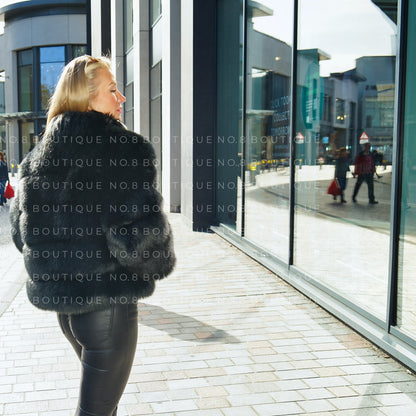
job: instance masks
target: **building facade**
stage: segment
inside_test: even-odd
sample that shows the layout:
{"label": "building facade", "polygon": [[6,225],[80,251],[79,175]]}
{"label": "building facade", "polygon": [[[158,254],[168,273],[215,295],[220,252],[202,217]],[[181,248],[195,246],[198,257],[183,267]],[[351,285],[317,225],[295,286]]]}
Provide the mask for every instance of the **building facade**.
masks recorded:
{"label": "building facade", "polygon": [[[410,77],[416,61],[413,48],[416,1],[361,0],[346,2],[339,0],[311,2],[300,0],[177,0],[110,0],[103,15],[103,2],[91,0],[91,42],[93,55],[103,50],[101,38],[105,20],[112,22],[108,47],[127,98],[125,121],[128,126],[149,137],[158,153],[160,186],[168,210],[181,213],[195,231],[215,231],[254,258],[412,369],[416,369],[415,223],[416,147],[410,133],[416,114],[411,96],[416,84]],[[376,166],[373,183],[377,204],[369,204],[367,184],[361,186],[355,203],[351,200],[357,178],[353,178],[355,158],[368,140]],[[325,192],[333,177],[340,148],[347,148],[349,156],[345,204]]]}
{"label": "building facade", "polygon": [[85,0],[59,2],[53,0],[16,1],[5,1],[0,8],[0,20],[2,27],[0,38],[0,126],[1,148],[6,155],[13,174],[17,173],[17,167],[22,159],[36,144],[46,124],[46,111],[49,99],[54,89],[62,69],[73,57],[86,53],[87,37],[86,17],[87,13]]}
{"label": "building facade", "polygon": [[[19,161],[34,144],[44,125],[46,103],[61,68],[69,59],[84,52],[110,55],[119,86],[125,97],[124,124],[148,137],[156,149],[159,184],[168,211],[180,212],[193,230],[218,233],[413,370],[416,366],[416,146],[411,134],[416,112],[413,96],[416,84],[411,77],[416,66],[415,35],[416,0],[314,0],[99,0],[63,2],[37,0],[29,2],[12,2],[0,9],[0,18],[5,24],[0,40],[0,135],[9,160]],[[367,183],[363,183],[354,203],[351,198],[358,178],[354,178],[354,160],[368,141],[376,169],[371,181],[378,204],[369,204]],[[349,153],[345,204],[325,192],[335,175],[335,167],[342,147]],[[48,26],[48,33],[38,29]],[[259,291],[265,290],[259,281]]]}

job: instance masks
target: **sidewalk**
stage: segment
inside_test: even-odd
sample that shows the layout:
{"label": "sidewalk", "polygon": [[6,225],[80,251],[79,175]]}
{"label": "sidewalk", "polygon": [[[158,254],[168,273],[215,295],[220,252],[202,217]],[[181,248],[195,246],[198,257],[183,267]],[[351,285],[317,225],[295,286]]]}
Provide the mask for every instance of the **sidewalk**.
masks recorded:
{"label": "sidewalk", "polygon": [[[335,415],[340,416],[377,415],[412,416],[416,414],[416,377],[396,362],[267,270],[214,234],[192,233],[183,223],[180,214],[171,214],[178,264],[174,273],[166,280],[159,282],[155,294],[140,304],[139,342],[129,383],[120,403],[119,416],[147,415],[170,416],[220,416]],[[77,401],[80,366],[69,344],[60,332],[54,314],[37,310],[28,301],[23,287],[0,317],[0,414],[10,416],[72,416]]]}

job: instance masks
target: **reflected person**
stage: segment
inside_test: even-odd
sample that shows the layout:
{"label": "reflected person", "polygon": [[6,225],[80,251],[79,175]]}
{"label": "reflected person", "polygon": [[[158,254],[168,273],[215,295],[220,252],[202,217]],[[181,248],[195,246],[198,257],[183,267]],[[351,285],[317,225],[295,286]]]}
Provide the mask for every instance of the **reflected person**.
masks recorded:
{"label": "reflected person", "polygon": [[[346,188],[347,184],[347,178],[346,176],[348,171],[350,171],[349,162],[349,155],[346,148],[343,147],[338,150],[338,156],[335,163],[335,178],[337,179],[339,186],[341,190],[341,203],[345,203],[347,202],[344,197],[344,192]],[[336,196],[333,197],[336,199]]]}
{"label": "reflected person", "polygon": [[353,177],[357,176],[357,181],[356,181],[353,193],[352,200],[355,204],[357,202],[356,199],[358,193],[361,186],[364,181],[367,182],[369,203],[372,204],[376,204],[379,202],[375,200],[374,191],[374,181],[373,177],[375,172],[375,163],[373,155],[370,151],[371,147],[371,142],[366,142],[363,146],[363,150],[356,156],[354,164],[354,170]]}
{"label": "reflected person", "polygon": [[5,191],[7,183],[9,180],[8,166],[4,156],[4,152],[0,151],[0,206],[3,206],[7,201],[7,200],[3,195]]}

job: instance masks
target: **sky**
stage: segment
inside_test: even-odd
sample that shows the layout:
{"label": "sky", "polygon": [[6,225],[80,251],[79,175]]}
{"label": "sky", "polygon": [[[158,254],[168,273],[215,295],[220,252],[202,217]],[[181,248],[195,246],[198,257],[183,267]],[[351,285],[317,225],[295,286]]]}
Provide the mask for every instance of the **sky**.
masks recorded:
{"label": "sky", "polygon": [[[331,56],[330,60],[321,62],[321,75],[325,76],[332,72],[341,72],[355,67],[355,59],[364,56],[396,55],[397,27],[382,11],[369,0],[299,0],[299,12],[298,49],[311,49],[318,48]],[[257,0],[257,2],[263,4],[274,11],[274,16],[254,18],[254,28],[259,31],[281,40],[292,46],[293,36],[289,22],[293,22],[293,0]]]}

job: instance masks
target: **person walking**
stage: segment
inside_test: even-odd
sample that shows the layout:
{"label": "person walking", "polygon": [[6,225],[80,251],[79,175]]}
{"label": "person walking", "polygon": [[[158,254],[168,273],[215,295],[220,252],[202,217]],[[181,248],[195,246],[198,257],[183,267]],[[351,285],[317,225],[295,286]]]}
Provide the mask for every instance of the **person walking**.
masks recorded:
{"label": "person walking", "polygon": [[373,178],[375,171],[375,162],[373,156],[370,152],[371,146],[370,142],[366,142],[363,147],[363,150],[356,156],[354,164],[354,170],[353,177],[357,176],[357,180],[355,184],[352,199],[353,202],[356,203],[356,198],[359,190],[361,186],[364,181],[367,183],[369,203],[372,204],[376,204],[379,202],[375,200],[374,191],[374,183]]}
{"label": "person walking", "polygon": [[154,293],[156,281],[170,275],[175,265],[172,231],[162,208],[162,198],[156,189],[155,153],[149,141],[125,127],[120,121],[125,97],[119,92],[108,58],[84,55],[73,60],[65,67],[50,102],[45,133],[41,141],[22,161],[19,171],[19,188],[10,213],[14,243],[23,254],[26,268],[29,276],[26,286],[28,298],[32,304],[41,309],[57,312],[58,321],[64,335],[70,342],[82,364],[79,398],[75,416],[116,416],[118,403],[128,380],[136,349],[138,317],[137,301]]}
{"label": "person walking", "polygon": [[[349,170],[350,172],[349,161],[349,156],[346,148],[343,147],[338,150],[338,156],[335,163],[335,178],[337,179],[339,186],[341,190],[341,203],[345,203],[347,202],[344,197],[344,192],[346,188],[347,184],[347,180],[346,175]],[[336,196],[333,197],[336,199]]]}
{"label": "person walking", "polygon": [[8,168],[7,163],[5,160],[4,154],[1,150],[0,153],[0,206],[3,206],[7,201],[7,200],[3,195],[6,188],[6,185],[9,180]]}

